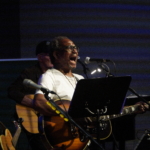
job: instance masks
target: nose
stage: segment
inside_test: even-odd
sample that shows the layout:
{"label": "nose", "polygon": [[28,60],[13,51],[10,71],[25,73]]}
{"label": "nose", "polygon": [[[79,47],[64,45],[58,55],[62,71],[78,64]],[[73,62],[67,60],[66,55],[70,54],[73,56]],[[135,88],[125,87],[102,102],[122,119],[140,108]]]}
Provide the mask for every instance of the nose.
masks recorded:
{"label": "nose", "polygon": [[78,53],[78,50],[76,49],[72,49],[73,54],[74,53]]}
{"label": "nose", "polygon": [[74,52],[78,53],[79,52],[79,48],[77,47],[72,47],[72,52]]}

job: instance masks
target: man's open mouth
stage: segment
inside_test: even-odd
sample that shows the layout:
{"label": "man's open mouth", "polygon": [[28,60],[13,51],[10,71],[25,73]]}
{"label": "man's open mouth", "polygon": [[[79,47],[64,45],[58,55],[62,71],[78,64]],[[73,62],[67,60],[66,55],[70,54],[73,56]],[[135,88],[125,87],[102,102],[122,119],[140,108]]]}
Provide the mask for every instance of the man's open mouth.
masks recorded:
{"label": "man's open mouth", "polygon": [[76,57],[70,57],[70,61],[76,61]]}

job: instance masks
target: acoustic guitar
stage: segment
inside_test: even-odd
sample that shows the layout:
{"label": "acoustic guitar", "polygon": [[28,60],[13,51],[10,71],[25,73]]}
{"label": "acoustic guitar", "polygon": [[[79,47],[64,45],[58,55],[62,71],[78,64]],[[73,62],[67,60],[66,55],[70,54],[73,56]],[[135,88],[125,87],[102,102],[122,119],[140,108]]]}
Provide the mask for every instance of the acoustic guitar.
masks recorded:
{"label": "acoustic guitar", "polygon": [[[3,137],[5,133],[5,130],[6,128],[2,122],[0,122],[0,146],[0,150],[7,149],[5,137]],[[1,143],[4,143],[3,146]]]}
{"label": "acoustic guitar", "polygon": [[15,148],[12,143],[12,136],[9,130],[7,128],[5,131],[5,135],[1,135],[0,137],[1,147],[2,145],[2,150],[15,150]]}
{"label": "acoustic guitar", "polygon": [[14,124],[15,124],[17,128],[15,133],[13,137],[12,136],[10,131],[8,131],[10,130],[6,128],[2,123],[3,122],[0,122],[0,126],[3,127],[4,133],[5,134],[0,135],[0,141],[1,149],[4,150],[15,150],[16,144],[17,146],[18,139],[20,135],[21,131],[20,124],[15,121],[14,120]]}

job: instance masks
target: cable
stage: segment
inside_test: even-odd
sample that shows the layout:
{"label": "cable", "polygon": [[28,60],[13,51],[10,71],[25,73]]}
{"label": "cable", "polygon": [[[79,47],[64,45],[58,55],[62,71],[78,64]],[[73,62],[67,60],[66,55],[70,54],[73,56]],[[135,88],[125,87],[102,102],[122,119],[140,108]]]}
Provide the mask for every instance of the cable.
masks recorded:
{"label": "cable", "polygon": [[88,78],[87,71],[90,71],[86,64],[84,64],[79,58],[77,62],[81,64],[83,68],[83,71],[86,76],[87,80]]}

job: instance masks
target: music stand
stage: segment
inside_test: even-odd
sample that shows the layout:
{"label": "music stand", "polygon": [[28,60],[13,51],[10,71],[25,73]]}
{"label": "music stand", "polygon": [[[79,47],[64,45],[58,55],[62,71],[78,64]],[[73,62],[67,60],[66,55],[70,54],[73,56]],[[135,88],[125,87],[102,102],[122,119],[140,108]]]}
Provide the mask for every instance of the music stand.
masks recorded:
{"label": "music stand", "polygon": [[131,80],[131,76],[120,76],[118,77],[99,78],[91,79],[83,79],[78,81],[68,112],[68,113],[71,117],[78,118],[94,116],[98,115],[97,114],[97,109],[99,109],[101,115],[109,115],[122,113],[121,112],[125,102],[126,94],[128,90]]}

